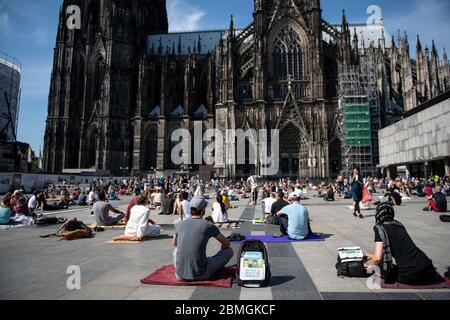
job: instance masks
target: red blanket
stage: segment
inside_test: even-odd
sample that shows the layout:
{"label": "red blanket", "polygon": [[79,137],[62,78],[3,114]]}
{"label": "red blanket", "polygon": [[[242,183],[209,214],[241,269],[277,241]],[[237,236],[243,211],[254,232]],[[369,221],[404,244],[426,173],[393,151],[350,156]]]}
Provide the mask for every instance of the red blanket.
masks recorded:
{"label": "red blanket", "polygon": [[231,288],[233,280],[237,267],[235,266],[225,268],[220,272],[212,279],[207,281],[180,281],[176,279],[175,274],[175,269],[174,265],[168,265],[170,266],[165,266],[157,270],[145,278],[140,281],[144,284],[156,285],[179,286],[203,286],[216,287]]}

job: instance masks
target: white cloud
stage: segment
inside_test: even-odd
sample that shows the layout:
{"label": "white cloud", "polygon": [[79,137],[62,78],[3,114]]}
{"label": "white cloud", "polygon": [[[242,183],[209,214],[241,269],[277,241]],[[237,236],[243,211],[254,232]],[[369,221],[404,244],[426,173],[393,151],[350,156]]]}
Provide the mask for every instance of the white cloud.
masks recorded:
{"label": "white cloud", "polygon": [[448,30],[450,30],[450,21],[447,16],[450,10],[450,2],[447,0],[429,0],[425,1],[419,0],[413,0],[409,6],[405,6],[405,10],[393,12],[389,14],[385,11],[385,22],[392,34],[396,35],[399,28],[403,37],[403,29],[408,33],[412,55],[415,53],[416,35],[420,34],[422,45],[430,47],[433,39],[434,39],[442,58],[442,47],[450,48],[450,40],[448,36]]}
{"label": "white cloud", "polygon": [[201,20],[205,14],[205,12],[198,8],[186,2],[186,0],[169,0],[167,4],[169,21],[169,25],[170,31],[175,31],[194,30],[199,29],[199,24]]}

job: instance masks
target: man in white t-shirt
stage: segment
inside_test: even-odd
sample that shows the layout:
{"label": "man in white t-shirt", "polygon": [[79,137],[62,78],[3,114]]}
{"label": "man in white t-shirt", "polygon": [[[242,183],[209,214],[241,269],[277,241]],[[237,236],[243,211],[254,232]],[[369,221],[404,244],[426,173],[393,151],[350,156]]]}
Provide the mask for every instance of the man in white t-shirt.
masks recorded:
{"label": "man in white t-shirt", "polygon": [[264,212],[265,216],[267,216],[271,215],[271,211],[273,203],[277,202],[276,201],[276,197],[275,193],[271,193],[269,197],[262,200]]}

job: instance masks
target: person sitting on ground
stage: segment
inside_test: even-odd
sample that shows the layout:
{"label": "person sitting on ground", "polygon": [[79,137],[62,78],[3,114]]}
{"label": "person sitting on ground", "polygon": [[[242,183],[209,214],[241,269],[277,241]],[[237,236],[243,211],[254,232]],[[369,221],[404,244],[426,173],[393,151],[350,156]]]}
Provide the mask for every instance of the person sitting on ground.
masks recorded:
{"label": "person sitting on ground", "polygon": [[69,207],[69,200],[66,195],[62,195],[60,201],[57,203],[57,207],[64,209],[68,209]]}
{"label": "person sitting on ground", "polygon": [[56,204],[49,205],[46,200],[44,193],[40,193],[38,196],[38,200],[41,204],[42,211],[55,211],[63,209],[63,208],[58,207],[58,205]]}
{"label": "person sitting on ground", "polygon": [[124,185],[122,185],[119,190],[119,195],[123,196],[126,195],[126,189]]}
{"label": "person sitting on ground", "polygon": [[87,203],[88,205],[92,205],[96,202],[99,201],[98,194],[94,187],[92,188],[88,195],[87,199]]}
{"label": "person sitting on ground", "polygon": [[162,205],[162,209],[161,214],[164,215],[170,215],[173,213],[175,201],[174,197],[172,192],[168,192],[164,198]]}
{"label": "person sitting on ground", "polygon": [[132,207],[130,217],[127,223],[124,235],[128,240],[142,241],[144,239],[154,237],[158,237],[161,233],[161,227],[157,225],[154,221],[150,220],[150,209],[146,207],[149,202],[147,194],[141,194],[138,198],[136,205]]}
{"label": "person sitting on ground", "polygon": [[213,203],[213,209],[212,207],[213,212],[211,216],[212,218],[214,223],[224,223],[228,221],[227,207],[225,203],[223,201],[223,197],[221,196],[217,196],[216,198],[216,202]]}
{"label": "person sitting on ground", "polygon": [[38,198],[39,193],[40,192],[36,191],[32,194],[34,195],[29,199],[28,204],[28,208],[30,213],[32,213],[36,211],[39,207],[39,204],[40,206],[37,196]]}
{"label": "person sitting on ground", "polygon": [[433,195],[433,190],[431,184],[427,183],[426,185],[425,183],[425,186],[423,190],[423,193],[425,197],[429,197]]}
{"label": "person sitting on ground", "polygon": [[77,200],[76,205],[81,206],[85,206],[87,203],[87,198],[86,193],[85,191],[81,191],[80,195],[79,195]]}
{"label": "person sitting on ground", "polygon": [[188,192],[184,191],[182,191],[181,194],[182,199],[181,204],[181,211],[180,216],[182,220],[190,219],[192,218],[191,213],[190,207],[190,203],[188,200],[189,195]]}
{"label": "person sitting on ground", "polygon": [[309,234],[312,233],[309,220],[309,216],[308,211],[305,207],[300,204],[300,199],[297,194],[293,193],[289,196],[291,204],[287,206],[280,210],[277,214],[279,218],[280,226],[280,230],[281,234],[277,234],[276,236],[287,236],[291,239],[296,240],[302,240],[308,237]]}
{"label": "person sitting on ground", "polygon": [[127,223],[130,217],[131,213],[131,209],[136,205],[137,205],[140,194],[140,193],[138,190],[134,195],[130,201],[130,202],[126,210],[125,215],[125,223]]}
{"label": "person sitting on ground", "polygon": [[276,196],[277,195],[273,192],[272,192],[269,197],[262,200],[263,210],[264,215],[265,213],[265,217],[267,220],[267,217],[271,215],[272,208],[273,204],[277,201]]}
{"label": "person sitting on ground", "polygon": [[223,190],[220,193],[221,196],[224,204],[226,205],[227,209],[231,209],[235,207],[231,204],[229,197],[228,196],[228,195],[227,191]]}
{"label": "person sitting on ground", "polygon": [[[376,224],[374,228],[375,238],[375,252],[372,254],[366,254],[367,261],[366,268],[372,265],[380,266],[385,283],[393,283],[398,282],[403,284],[417,286],[433,284],[440,278],[435,269],[431,260],[415,244],[402,224],[395,220],[395,212],[393,207],[387,203],[383,203],[377,207],[376,217],[375,215]],[[393,259],[395,259],[396,265],[393,264]]]}
{"label": "person sitting on ground", "polygon": [[154,207],[161,207],[163,201],[164,195],[162,190],[163,189],[158,187],[153,193],[151,196],[152,200],[152,203]]}
{"label": "person sitting on ground", "polygon": [[[125,218],[125,214],[111,206],[112,205],[106,202],[105,203],[106,197],[105,191],[101,191],[98,195],[100,200],[96,202],[93,207],[94,216],[96,221],[97,226],[110,226],[118,224],[118,222]],[[114,213],[118,214],[117,217],[111,217],[109,214],[110,211]]]}
{"label": "person sitting on ground", "polygon": [[322,197],[324,201],[335,201],[335,198],[336,188],[333,182],[329,184],[331,185],[327,186],[327,190],[326,194],[323,194]]}
{"label": "person sitting on ground", "polygon": [[[173,239],[173,244],[176,248],[174,251],[174,262],[176,273],[176,279],[183,281],[202,281],[209,280],[227,264],[231,259],[233,255],[233,250],[231,249],[229,240],[219,231],[218,227],[203,218],[206,210],[207,204],[206,200],[202,198],[193,198],[190,203],[192,219],[181,221],[176,227],[176,232]],[[215,256],[207,258],[206,250],[209,239],[213,237],[221,243],[221,249]]]}
{"label": "person sitting on ground", "polygon": [[437,213],[442,213],[447,212],[447,201],[446,196],[442,193],[442,189],[439,185],[435,187],[435,193],[431,196],[427,196],[428,206],[423,210],[426,211],[433,211]]}
{"label": "person sitting on ground", "polygon": [[[285,198],[285,194],[284,192],[280,190],[276,195],[276,201],[272,204],[271,209],[271,216],[275,217],[276,219],[277,222],[278,220],[278,218],[277,213],[280,211],[290,203],[283,198]],[[275,223],[273,224],[277,224],[279,223]]]}
{"label": "person sitting on ground", "polygon": [[2,206],[0,208],[0,225],[14,225],[15,223],[14,219],[10,218],[12,217],[12,212],[10,208],[11,204],[10,203],[10,198],[5,196],[2,202]]}
{"label": "person sitting on ground", "polygon": [[115,189],[112,187],[110,187],[109,190],[108,195],[108,199],[112,201],[118,201],[119,199],[116,192],[115,193]]}
{"label": "person sitting on ground", "polygon": [[388,190],[388,191],[384,196],[384,197],[388,197],[388,201],[391,205],[396,206],[400,206],[402,202],[402,198],[399,193],[400,192],[396,191],[394,187],[390,187]]}

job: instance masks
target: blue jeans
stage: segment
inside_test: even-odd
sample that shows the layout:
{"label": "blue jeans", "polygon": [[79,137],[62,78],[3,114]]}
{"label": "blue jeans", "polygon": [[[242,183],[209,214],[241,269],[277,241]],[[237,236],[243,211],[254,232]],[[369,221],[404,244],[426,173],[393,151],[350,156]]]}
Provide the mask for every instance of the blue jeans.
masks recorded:
{"label": "blue jeans", "polygon": [[[230,261],[233,256],[233,251],[230,247],[226,249],[221,249],[215,256],[207,258],[207,269],[205,273],[200,277],[193,280],[189,279],[184,281],[204,281],[209,280],[217,273],[224,268],[226,264]],[[175,249],[173,255],[173,263],[176,267],[176,261],[177,249]],[[176,275],[177,280],[183,281],[184,279],[180,278],[177,273]]]}

